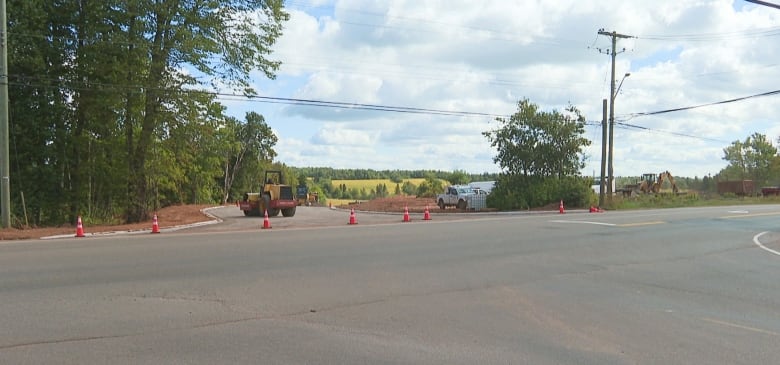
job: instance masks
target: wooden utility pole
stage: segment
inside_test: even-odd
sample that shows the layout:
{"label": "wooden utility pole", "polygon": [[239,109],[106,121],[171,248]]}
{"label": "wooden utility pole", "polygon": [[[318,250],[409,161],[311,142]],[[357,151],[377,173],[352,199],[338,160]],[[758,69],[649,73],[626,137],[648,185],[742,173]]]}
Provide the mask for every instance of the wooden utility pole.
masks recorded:
{"label": "wooden utility pole", "polygon": [[600,177],[599,204],[599,208],[604,207],[604,201],[606,185],[605,176],[607,148],[607,136],[608,138],[607,129],[607,112],[608,104],[607,99],[603,99],[603,104],[602,108],[603,112],[602,119],[602,153]]}
{"label": "wooden utility pole", "polygon": [[10,228],[10,176],[9,139],[8,84],[7,45],[6,0],[0,0],[0,225],[4,228]]}
{"label": "wooden utility pole", "polygon": [[[611,79],[609,117],[609,126],[608,137],[609,141],[608,162],[608,170],[607,193],[611,202],[613,192],[614,176],[613,161],[614,139],[613,141],[614,131],[614,103],[616,96],[615,62],[618,52],[616,51],[617,41],[618,38],[633,38],[632,36],[620,34],[614,31],[612,32],[607,32],[602,29],[598,31],[598,35],[605,35],[611,37],[611,41],[612,49],[607,51],[611,54]],[[625,51],[624,48],[621,52]]]}

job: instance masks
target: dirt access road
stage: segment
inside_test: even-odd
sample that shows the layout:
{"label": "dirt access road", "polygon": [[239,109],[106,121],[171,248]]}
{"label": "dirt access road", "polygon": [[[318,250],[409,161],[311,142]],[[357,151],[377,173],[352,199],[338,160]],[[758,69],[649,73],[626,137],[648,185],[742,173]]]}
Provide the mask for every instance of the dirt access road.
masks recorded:
{"label": "dirt access road", "polygon": [[[299,207],[295,217],[287,218],[281,216],[269,218],[273,228],[298,228],[345,225],[349,223],[350,209],[355,208],[358,224],[384,224],[401,222],[405,207],[409,210],[411,220],[420,222],[427,207],[433,220],[448,220],[465,218],[472,214],[452,209],[440,210],[433,199],[406,197],[391,197],[331,208],[322,206]],[[164,208],[157,212],[159,228],[164,232],[170,232],[175,228],[214,221],[218,224],[211,224],[200,227],[188,228],[205,231],[243,230],[259,228],[263,223],[263,217],[244,217],[242,211],[233,205],[218,207],[207,205],[178,205]],[[43,237],[75,235],[76,226],[17,229],[0,229],[0,240],[38,239]],[[143,233],[152,231],[152,220],[135,224],[115,225],[92,225],[89,221],[84,221],[84,230],[87,235],[121,232]]]}
{"label": "dirt access road", "polygon": [[[349,225],[351,212],[354,207],[357,225],[399,224],[403,223],[404,211],[407,207],[403,207],[399,209],[377,210],[377,205],[363,204],[353,206],[344,206],[331,208],[323,206],[298,206],[294,217],[284,217],[280,215],[268,218],[272,229],[290,229],[341,226]],[[241,210],[234,206],[226,206],[207,210],[208,213],[220,218],[223,221],[218,224],[204,226],[191,229],[202,232],[260,230],[264,222],[264,217],[246,217]],[[473,218],[474,213],[466,213],[452,209],[441,211],[437,206],[432,209],[428,208],[431,221],[450,221]],[[425,204],[420,209],[408,207],[411,223],[425,222],[424,218]]]}

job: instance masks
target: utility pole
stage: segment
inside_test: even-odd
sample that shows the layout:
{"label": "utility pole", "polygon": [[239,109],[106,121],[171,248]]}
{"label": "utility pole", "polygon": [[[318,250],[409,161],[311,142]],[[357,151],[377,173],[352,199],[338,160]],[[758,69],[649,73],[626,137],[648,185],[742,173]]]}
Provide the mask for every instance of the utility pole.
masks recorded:
{"label": "utility pole", "polygon": [[607,185],[605,179],[606,160],[605,156],[607,155],[607,112],[608,104],[607,99],[603,99],[603,103],[602,108],[603,112],[602,119],[602,153],[600,177],[599,204],[599,208],[604,207],[604,201],[606,185]]}
{"label": "utility pole", "polygon": [[[598,32],[599,35],[605,35],[611,37],[611,50],[608,50],[611,56],[611,79],[609,121],[609,128],[608,137],[609,141],[608,162],[608,172],[607,191],[610,201],[612,200],[614,179],[613,161],[614,139],[613,141],[614,131],[614,103],[616,96],[615,62],[616,56],[619,53],[616,51],[617,41],[618,38],[633,38],[632,36],[620,34],[615,31],[608,32],[601,28]],[[624,48],[621,52],[625,51]]]}
{"label": "utility pole", "polygon": [[9,117],[8,86],[7,45],[6,0],[0,0],[0,225],[4,228],[10,228],[10,180],[9,135],[9,125],[8,121]]}

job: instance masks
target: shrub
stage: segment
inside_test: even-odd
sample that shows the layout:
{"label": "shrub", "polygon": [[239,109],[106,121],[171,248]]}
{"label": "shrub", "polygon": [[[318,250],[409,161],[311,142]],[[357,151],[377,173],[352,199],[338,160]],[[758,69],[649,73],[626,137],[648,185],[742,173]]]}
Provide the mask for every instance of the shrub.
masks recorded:
{"label": "shrub", "polygon": [[488,206],[502,210],[527,209],[544,206],[564,200],[568,206],[577,207],[589,206],[593,201],[594,195],[590,187],[589,179],[577,176],[569,176],[560,178],[550,177],[546,178],[533,176],[507,175],[503,173],[498,179],[494,188],[488,198],[487,202]]}

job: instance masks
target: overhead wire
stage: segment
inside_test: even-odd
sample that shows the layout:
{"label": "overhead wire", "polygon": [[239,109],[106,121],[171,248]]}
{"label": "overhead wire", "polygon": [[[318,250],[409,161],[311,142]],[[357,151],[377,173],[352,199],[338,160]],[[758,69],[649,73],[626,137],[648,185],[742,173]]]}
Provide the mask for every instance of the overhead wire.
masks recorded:
{"label": "overhead wire", "polygon": [[720,140],[712,138],[705,137],[688,134],[677,132],[662,130],[641,126],[636,125],[623,122],[616,121],[615,125],[623,128],[624,129],[636,129],[650,132],[666,134],[676,136],[715,142],[724,143],[729,143],[728,141]]}
{"label": "overhead wire", "polygon": [[780,36],[780,27],[771,27],[769,28],[743,30],[730,32],[716,33],[686,34],[664,35],[641,35],[635,36],[635,38],[647,40],[660,41],[678,41],[701,42],[711,42],[728,40],[758,38]]}
{"label": "overhead wire", "polygon": [[690,110],[711,106],[718,105],[727,104],[755,98],[776,95],[780,94],[780,90],[771,91],[747,96],[745,96],[716,102],[676,108],[662,110],[649,112],[631,113],[626,115],[631,119],[637,117],[655,115],[681,111]]}
{"label": "overhead wire", "polygon": [[[313,99],[293,98],[248,95],[191,89],[169,89],[159,88],[158,90],[174,93],[196,93],[213,95],[218,100],[259,102],[263,103],[288,105],[374,111],[441,116],[476,117],[506,118],[510,115],[480,112],[447,110],[437,109],[347,102],[329,101]],[[741,101],[756,97],[780,94],[780,90],[763,93],[718,102],[651,112],[629,114],[629,118],[667,113]],[[661,130],[627,123],[623,121],[616,121],[614,125],[627,129],[634,129],[702,140],[727,143],[726,141],[677,132]],[[116,89],[133,89],[142,87],[127,85],[123,86],[106,84],[92,83],[91,86],[86,86],[82,89],[94,90],[95,86],[106,85]],[[8,85],[24,86],[55,87],[51,84],[37,84],[26,82],[10,81]],[[602,121],[586,121],[585,124],[589,126],[601,126]],[[75,90],[82,90],[77,86],[71,88]]]}
{"label": "overhead wire", "polygon": [[[225,100],[237,100],[275,104],[281,104],[299,106],[324,107],[354,110],[362,110],[392,112],[399,113],[465,117],[481,117],[500,118],[507,117],[507,115],[479,112],[449,110],[426,108],[360,103],[318,100],[312,99],[276,97],[256,95],[246,95],[194,89],[157,88],[156,90],[173,93],[193,93],[213,95],[216,99]],[[91,83],[87,85],[69,85],[68,89],[79,90],[94,90],[102,86],[101,90],[111,90],[136,92],[140,93],[143,87],[139,85],[119,85],[111,84]],[[47,84],[43,78],[39,79],[34,82],[22,82],[15,80],[12,74],[9,85],[49,88],[59,87],[51,83]],[[61,80],[49,80],[53,82],[58,82]]]}
{"label": "overhead wire", "polygon": [[[481,117],[507,117],[502,115],[488,113],[456,111],[383,105],[324,101],[311,99],[284,98],[260,96],[249,96],[236,94],[191,90],[187,92],[198,92],[209,93],[224,100],[243,100],[266,103],[362,110],[368,110],[392,112],[436,115]],[[640,35],[635,38],[659,41],[691,41],[695,42],[716,41],[744,38],[771,37],[780,35],[780,26],[771,28],[720,33],[670,35]],[[663,110],[659,111],[628,114],[628,119],[644,116],[654,115],[688,110],[715,105],[736,102],[756,97],[780,94],[780,90],[764,93],[712,103]],[[488,29],[466,26],[461,26],[433,20],[374,13],[362,10],[343,8],[349,11],[388,18],[435,24],[486,32],[496,36],[509,34]],[[616,121],[619,126],[687,137],[717,141],[717,140],[674,132],[663,131]],[[422,31],[426,30],[395,26],[339,21],[343,23],[353,25],[404,29]],[[501,80],[494,80],[485,82],[499,85],[520,86],[524,84]],[[317,7],[301,1],[289,1],[288,3],[304,7]],[[77,40],[76,38],[60,37],[52,37],[62,41]],[[41,37],[36,35],[22,34],[15,35],[26,37]],[[117,40],[110,40],[109,42],[126,44]],[[497,37],[496,40],[508,40]]]}

